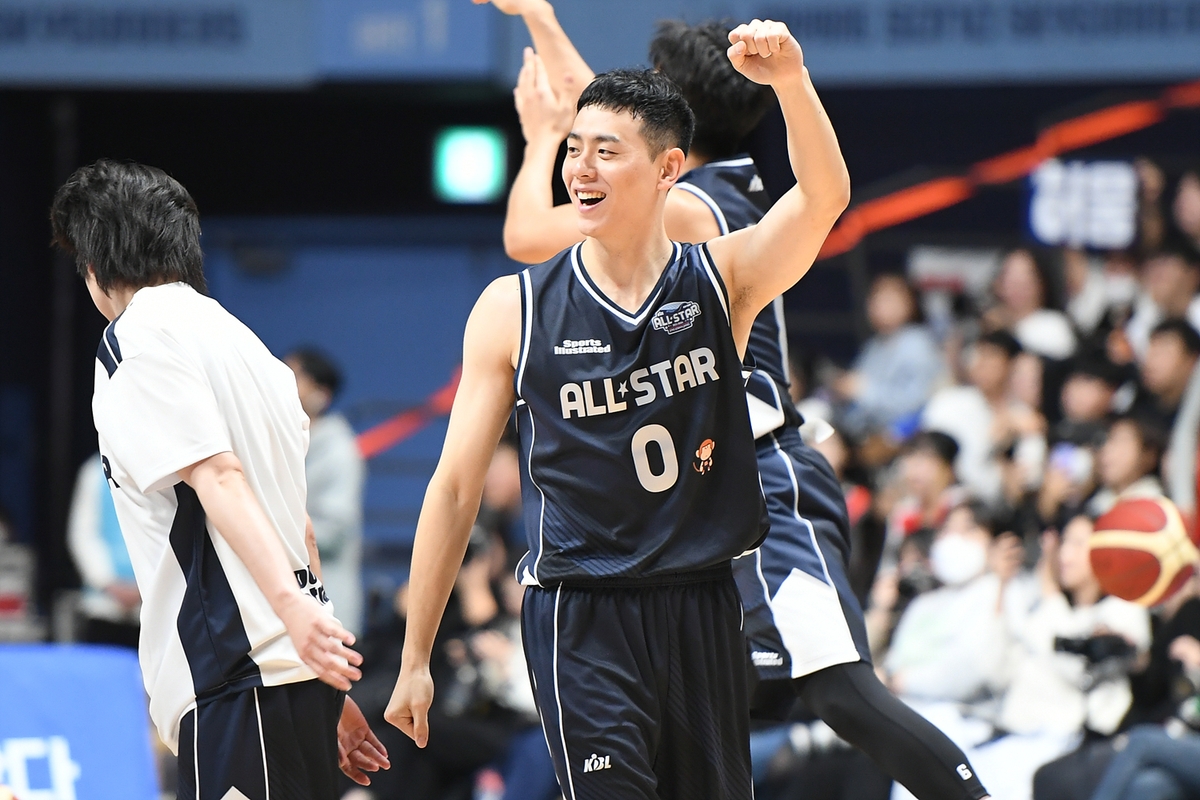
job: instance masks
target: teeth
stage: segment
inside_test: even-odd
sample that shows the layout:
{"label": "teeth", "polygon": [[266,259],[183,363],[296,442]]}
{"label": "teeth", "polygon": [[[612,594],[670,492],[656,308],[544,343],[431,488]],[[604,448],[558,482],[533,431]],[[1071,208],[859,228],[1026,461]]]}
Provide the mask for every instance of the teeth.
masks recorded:
{"label": "teeth", "polygon": [[581,191],[576,194],[582,200],[598,200],[603,199],[606,195],[602,192],[587,192]]}

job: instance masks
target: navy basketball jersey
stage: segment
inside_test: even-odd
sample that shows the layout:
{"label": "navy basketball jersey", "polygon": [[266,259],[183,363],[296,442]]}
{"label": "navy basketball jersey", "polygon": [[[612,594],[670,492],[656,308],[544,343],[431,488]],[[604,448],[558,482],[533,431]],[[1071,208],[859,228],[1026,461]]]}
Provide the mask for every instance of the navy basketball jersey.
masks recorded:
{"label": "navy basketball jersey", "polygon": [[[784,303],[782,294],[759,313],[751,330],[748,349],[756,370],[747,381],[747,398],[756,436],[761,436],[785,424],[798,424],[801,420],[788,398],[789,372]],[[699,197],[712,211],[722,235],[756,224],[773,204],[751,157],[740,156],[732,159],[710,162],[692,170],[681,177],[675,187]]]}
{"label": "navy basketball jersey", "polygon": [[630,313],[607,299],[587,273],[578,244],[548,262],[521,272],[523,336],[515,382],[517,427],[522,451],[523,505],[530,550],[518,567],[518,577],[525,585],[549,585],[605,579],[651,579],[718,566],[756,546],[761,537],[763,505],[739,355],[731,335],[726,291],[704,246],[674,244],[672,258],[642,308]]}

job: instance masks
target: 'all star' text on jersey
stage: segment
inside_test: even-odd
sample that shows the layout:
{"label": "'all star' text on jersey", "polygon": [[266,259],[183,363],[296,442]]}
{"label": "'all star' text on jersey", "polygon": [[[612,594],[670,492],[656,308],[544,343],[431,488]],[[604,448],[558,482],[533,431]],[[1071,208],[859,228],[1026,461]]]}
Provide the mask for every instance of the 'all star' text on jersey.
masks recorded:
{"label": "'all star' text on jersey", "polygon": [[[574,413],[582,418],[622,412],[626,410],[630,399],[639,407],[655,401],[660,396],[669,397],[708,382],[720,379],[715,367],[716,359],[712,349],[701,347],[671,359],[658,362],[647,367],[635,370],[626,377],[616,377],[565,383],[560,389],[560,400],[563,419],[570,419]],[[635,396],[626,399],[632,390]]]}

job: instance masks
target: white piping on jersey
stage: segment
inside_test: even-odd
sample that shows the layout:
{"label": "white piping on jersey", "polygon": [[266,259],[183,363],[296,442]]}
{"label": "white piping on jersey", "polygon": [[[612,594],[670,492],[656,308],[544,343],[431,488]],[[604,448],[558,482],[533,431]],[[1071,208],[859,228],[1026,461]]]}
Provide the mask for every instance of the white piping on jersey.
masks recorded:
{"label": "white piping on jersey", "polygon": [[795,518],[808,528],[813,548],[816,552],[821,563],[827,584],[836,589],[829,572],[826,561],[815,535],[815,531],[810,521],[799,514],[798,505],[799,495],[798,482],[789,457],[785,454],[780,446],[777,438],[772,433],[771,437],[774,448],[784,463],[790,478],[793,490],[793,511]]}
{"label": "white piping on jersey", "polygon": [[786,378],[789,367],[789,358],[785,311],[783,294],[781,294],[773,301],[773,305],[776,322],[779,332],[779,344],[782,357],[782,367]]}
{"label": "white piping on jersey", "polygon": [[559,610],[562,587],[560,583],[556,591],[555,598],[554,621],[553,658],[553,671],[555,687],[555,696],[557,707],[560,733],[563,749],[564,766],[567,776],[570,795],[569,800],[576,800],[571,769],[571,760],[567,748],[559,682],[558,664]]}
{"label": "white piping on jersey", "polygon": [[108,352],[114,363],[120,363],[108,340],[108,333],[115,324],[115,321],[106,328],[104,333],[101,338],[101,344],[106,350]]}
{"label": "white piping on jersey", "polygon": [[[654,294],[646,300],[641,313],[636,316],[631,315],[613,304],[594,288],[588,278],[584,275],[579,254],[583,243],[579,243],[572,249],[571,256],[573,270],[579,282],[600,305],[626,323],[635,326],[640,325],[651,311],[655,309],[658,298],[662,290],[662,285],[657,287]],[[676,242],[672,242],[673,247],[672,264],[680,258],[681,246]]]}
{"label": "white piping on jersey", "polygon": [[708,167],[730,167],[753,166],[755,162],[752,157],[739,158],[717,161],[708,162],[701,166]]}
{"label": "white piping on jersey", "polygon": [[754,556],[756,560],[756,572],[763,589],[764,599],[769,610],[774,615],[773,601],[762,568],[761,547],[755,551]]}
{"label": "white piping on jersey", "polygon": [[527,362],[531,341],[531,335],[533,312],[533,295],[529,270],[527,269],[520,273],[522,291],[525,299],[524,308],[525,312],[523,321],[522,344],[516,379],[516,392],[519,397],[522,390],[523,376]]}
{"label": "white piping on jersey", "polygon": [[254,687],[254,693],[256,716],[258,724],[259,736],[263,762],[265,800],[270,800],[269,773],[267,763],[267,755],[265,751],[265,746],[264,737],[259,700],[258,687]]}
{"label": "white piping on jersey", "polygon": [[698,248],[698,250],[701,260],[709,279],[715,290],[719,301],[729,324],[731,324],[731,318],[724,291],[720,282],[714,273],[714,270],[707,257],[704,248]]}
{"label": "white piping on jersey", "polygon": [[[536,426],[534,422],[532,409],[529,409],[530,439],[529,454],[527,462],[527,469],[531,482],[537,490],[541,498],[541,507],[539,517],[538,542],[538,552],[534,562],[532,573],[536,585],[541,586],[539,571],[540,561],[545,549],[544,524],[546,501],[544,493],[534,476],[532,468],[532,460],[536,439]],[[522,577],[518,574],[517,581],[524,584]],[[519,414],[517,420],[517,426],[519,430]]]}
{"label": "white piping on jersey", "polygon": [[702,200],[710,209],[716,219],[721,235],[727,234],[730,232],[728,224],[724,215],[717,203],[709,194],[693,184],[686,182],[678,182],[674,187],[690,193]]}
{"label": "white piping on jersey", "polygon": [[193,720],[194,724],[193,737],[193,751],[194,773],[196,800],[200,800],[201,795],[200,788],[200,778],[198,758],[198,721],[199,711],[196,707],[193,712]]}

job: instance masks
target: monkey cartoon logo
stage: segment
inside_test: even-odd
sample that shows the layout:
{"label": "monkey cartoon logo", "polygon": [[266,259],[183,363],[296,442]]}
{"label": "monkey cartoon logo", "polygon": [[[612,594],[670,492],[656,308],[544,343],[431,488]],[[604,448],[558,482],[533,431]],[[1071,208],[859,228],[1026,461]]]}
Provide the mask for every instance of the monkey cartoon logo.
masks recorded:
{"label": "monkey cartoon logo", "polygon": [[715,442],[711,439],[704,439],[696,453],[696,461],[693,465],[693,469],[702,475],[711,470],[713,463],[712,454],[715,448]]}

